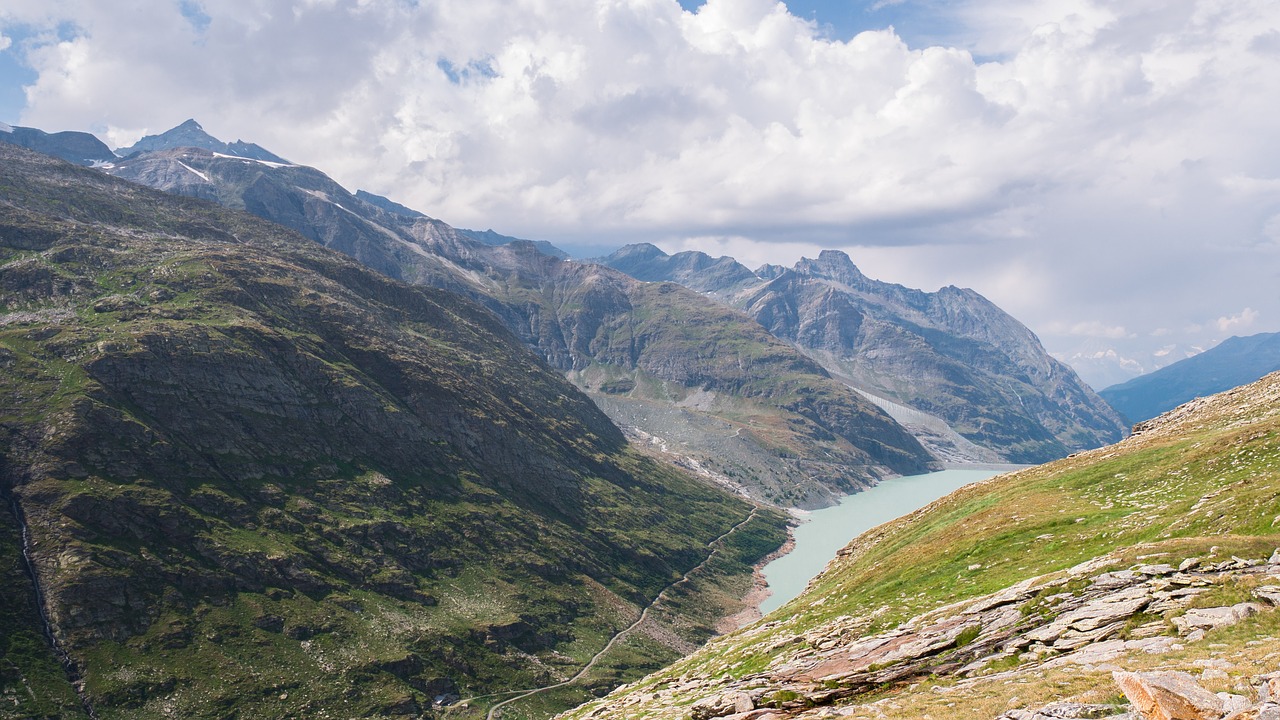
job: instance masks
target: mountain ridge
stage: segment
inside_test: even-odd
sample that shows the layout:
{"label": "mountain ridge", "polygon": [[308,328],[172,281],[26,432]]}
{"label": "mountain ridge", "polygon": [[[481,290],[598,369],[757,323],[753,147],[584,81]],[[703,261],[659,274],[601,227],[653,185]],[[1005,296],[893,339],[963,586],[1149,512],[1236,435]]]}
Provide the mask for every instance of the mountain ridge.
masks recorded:
{"label": "mountain ridge", "polygon": [[145,136],[129,147],[118,149],[117,154],[123,158],[134,154],[187,147],[194,147],[254,160],[284,164],[292,164],[286,160],[253,143],[248,143],[240,140],[230,143],[226,143],[208,134],[198,122],[193,119],[188,119],[177,126],[157,135],[149,135]]}
{"label": "mountain ridge", "polygon": [[117,156],[95,136],[89,133],[74,131],[66,131],[51,133],[35,128],[0,124],[0,142],[12,144],[56,157],[80,165],[85,166],[114,161]]}
{"label": "mountain ridge", "polygon": [[1104,389],[1098,393],[1129,420],[1136,423],[1148,420],[1195,398],[1214,394],[1255,380],[1280,368],[1280,333],[1261,333],[1250,336],[1229,338],[1213,348],[1150,373]]}
{"label": "mountain ridge", "polygon": [[[675,284],[655,288],[603,266],[564,261],[546,246],[524,240],[488,245],[504,237],[455,229],[441,221],[354,196],[316,169],[225,157],[201,149],[171,148],[132,155],[107,169],[111,174],[172,192],[214,200],[285,225],[319,243],[338,250],[391,277],[458,292],[485,306],[556,368],[566,373],[655,453],[695,470],[714,482],[774,503],[817,508],[888,475],[922,472],[939,467],[922,446],[887,415],[786,344],[759,330],[754,322]],[[687,322],[713,333],[715,341],[679,329]],[[785,381],[773,391],[764,386],[775,375]]]}
{"label": "mountain ridge", "polygon": [[[774,335],[805,352],[834,376],[887,404],[900,404],[939,418],[965,438],[1012,462],[1035,463],[1121,438],[1125,428],[1118,416],[1066,366],[1049,356],[1031,331],[975,291],[948,286],[933,294],[867,278],[844,252],[824,249],[816,259],[803,258],[792,268],[766,266],[754,274],[731,258],[712,258],[696,251],[669,256],[653,245],[625,247],[602,262],[644,279],[680,282],[746,312]],[[939,456],[951,452],[972,455],[962,444],[920,426],[913,428]]]}

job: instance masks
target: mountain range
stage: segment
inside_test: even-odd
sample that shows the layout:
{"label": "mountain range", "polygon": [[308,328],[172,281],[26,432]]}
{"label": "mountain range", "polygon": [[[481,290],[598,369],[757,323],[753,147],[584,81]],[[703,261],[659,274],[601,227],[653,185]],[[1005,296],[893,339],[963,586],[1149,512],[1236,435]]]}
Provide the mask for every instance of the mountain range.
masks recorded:
{"label": "mountain range", "polygon": [[[352,194],[315,169],[217,153],[185,145],[129,155],[106,170],[116,176],[175,193],[214,200],[277,222],[391,277],[460,293],[491,309],[509,329],[592,397],[616,422],[653,451],[734,491],[777,504],[817,508],[888,475],[922,473],[938,467],[936,460],[897,422],[827,371],[746,316],[676,284],[649,284],[597,264],[567,261],[537,244],[521,240],[493,246],[497,234],[461,230],[368,193]],[[189,143],[189,126],[169,139],[174,143]]]}
{"label": "mountain range", "polygon": [[[564,708],[671,659],[712,634],[718,617],[740,610],[752,563],[784,541],[784,518],[637,452],[597,407],[482,307],[454,293],[394,281],[277,224],[208,202],[164,193],[4,143],[0,146],[0,488],[9,512],[0,513],[0,686],[0,717],[420,717],[444,701],[532,687],[577,671],[603,651]],[[605,644],[644,610],[661,621],[610,650]]]}
{"label": "mountain range", "polygon": [[1120,418],[1065,366],[1049,357],[1031,332],[974,292],[949,288],[933,295],[867,279],[841,254],[829,253],[791,268],[763,268],[756,274],[730,259],[684,254],[669,258],[652,246],[633,246],[595,263],[567,261],[551,247],[458,229],[369,192],[350,193],[315,169],[192,149],[220,144],[215,138],[192,140],[193,121],[148,140],[149,152],[136,153],[109,168],[113,174],[172,192],[211,199],[277,221],[393,277],[460,292],[491,309],[521,338],[592,397],[632,438],[718,483],[772,503],[817,507],[888,474],[921,472],[941,461],[1040,462],[1120,438],[1125,428]]}
{"label": "mountain range", "polygon": [[[1113,667],[1212,668],[1240,691],[1277,655],[1280,537],[1274,532],[1277,376],[1140,424],[1123,443],[1088,451],[1123,434],[1123,421],[1024,327],[974,291],[948,287],[933,294],[868,279],[843,252],[750,271],[732,259],[632,245],[596,262],[569,261],[551,245],[456,228],[371,192],[350,193],[316,169],[295,165],[250,142],[222,143],[191,121],[106,159],[71,150],[72,164],[0,142],[0,491],[10,510],[0,516],[0,717],[492,717],[508,699],[528,699],[521,711],[544,717],[630,683],[569,717],[791,718],[846,717],[1098,717],[1121,705],[1096,675]],[[772,506],[817,507],[886,476],[939,468],[939,460],[1032,460],[1069,457],[976,485],[859,538],[783,610],[640,680],[727,628],[720,621],[742,608],[753,565],[783,544],[787,517]],[[3,132],[49,148],[78,148],[83,137]],[[1063,699],[1088,707],[1071,716],[1036,706]]]}
{"label": "mountain range", "polygon": [[938,456],[959,459],[997,459],[1019,463],[1044,462],[1077,450],[1119,440],[1125,429],[1123,422],[1070,368],[1048,355],[1032,332],[976,292],[949,286],[931,294],[865,277],[842,251],[823,251],[817,259],[803,259],[790,269],[770,265],[753,272],[730,258],[713,258],[695,251],[670,256],[651,245],[633,245],[600,261],[642,280],[678,282],[740,310],[823,366],[833,377],[846,382],[908,424]]}
{"label": "mountain range", "polygon": [[1212,395],[1234,387],[1252,382],[1269,373],[1280,369],[1280,333],[1263,333],[1245,337],[1231,337],[1207,351],[1179,361],[1153,372],[1104,389],[1098,393],[1130,422],[1141,422],[1157,416],[1195,398]]}

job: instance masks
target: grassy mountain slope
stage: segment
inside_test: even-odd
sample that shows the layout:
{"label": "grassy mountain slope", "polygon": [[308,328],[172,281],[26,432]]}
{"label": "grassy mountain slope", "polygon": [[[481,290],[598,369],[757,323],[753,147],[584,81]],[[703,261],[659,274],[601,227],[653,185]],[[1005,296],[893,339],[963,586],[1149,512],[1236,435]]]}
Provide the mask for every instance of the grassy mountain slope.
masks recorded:
{"label": "grassy mountain slope", "polygon": [[[0,487],[13,510],[0,535],[2,570],[11,581],[0,609],[0,671],[14,709],[0,703],[0,717],[53,716],[78,704],[69,677],[98,717],[430,716],[434,696],[475,695],[536,686],[573,673],[662,589],[707,558],[709,543],[749,516],[752,507],[629,450],[622,435],[590,401],[521,344],[490,313],[448,292],[399,284],[276,225],[199,200],[182,199],[15,148],[0,148]],[[782,542],[782,517],[762,511],[722,542],[732,560],[689,597],[676,637],[687,644],[707,637],[728,587],[746,582],[749,563]],[[672,643],[635,646],[597,681],[607,685],[673,656]],[[29,557],[67,672],[43,640],[20,539],[30,536]]]}
{"label": "grassy mountain slope", "polygon": [[189,147],[149,152],[121,161],[110,173],[176,193],[212,199],[280,223],[390,276],[463,293],[493,311],[514,333],[587,392],[615,419],[669,458],[731,488],[779,504],[809,507],[827,504],[886,475],[924,472],[935,467],[932,457],[895,421],[792,347],[763,331],[753,320],[686,289],[672,284],[646,284],[599,265],[562,261],[524,240],[493,247],[440,221],[360,199],[315,169],[218,155]]}
{"label": "grassy mountain slope", "polygon": [[[1109,668],[1227,668],[1221,683],[1239,693],[1277,657],[1279,616],[1255,589],[1280,598],[1280,559],[1266,560],[1280,543],[1280,373],[1258,382],[1187,406],[1135,429],[1134,435],[1121,443],[967,487],[905,518],[884,525],[856,538],[801,596],[752,627],[713,642],[689,658],[605,700],[573,711],[568,717],[683,717],[693,704],[726,692],[751,694],[759,704],[778,707],[781,717],[818,717],[809,707],[836,704],[849,717],[944,717],[991,718],[1004,709],[1063,698],[1115,696]],[[1152,593],[1110,620],[1086,624],[1080,616],[1062,615],[1071,642],[1032,629],[1054,624],[1063,608],[1105,585]],[[1251,617],[1232,627],[1188,633],[1194,608],[1224,608],[1205,612]],[[841,658],[863,657],[887,637],[885,661],[835,669]],[[972,620],[990,608],[1007,608],[999,624]],[[1237,613],[1239,603],[1252,600],[1255,604]]]}
{"label": "grassy mountain slope", "polygon": [[1198,397],[1208,396],[1256,380],[1266,374],[1280,369],[1280,333],[1262,333],[1251,336],[1229,338],[1209,350],[1134,379],[1102,390],[1099,394],[1131,422],[1142,422]]}

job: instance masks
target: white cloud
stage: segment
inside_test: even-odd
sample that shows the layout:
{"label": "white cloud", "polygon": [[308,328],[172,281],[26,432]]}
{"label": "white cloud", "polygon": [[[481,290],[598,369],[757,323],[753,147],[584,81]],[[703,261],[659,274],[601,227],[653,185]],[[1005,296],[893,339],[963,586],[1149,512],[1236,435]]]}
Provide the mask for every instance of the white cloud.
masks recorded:
{"label": "white cloud", "polygon": [[[929,289],[949,283],[975,286],[1068,354],[1076,338],[1141,335],[1154,351],[1153,329],[1183,327],[1248,306],[1265,318],[1280,317],[1280,269],[1274,264],[1280,137],[1271,126],[1280,109],[1280,6],[1272,0],[1133,0],[961,0],[953,47],[911,47],[890,29],[835,42],[773,0],[711,0],[693,15],[671,0],[440,0],[436,2],[239,0],[202,4],[150,0],[145,12],[121,13],[98,0],[9,0],[0,23],[49,28],[26,55],[38,72],[22,122],[47,129],[94,129],[119,146],[194,116],[215,136],[256,141],[295,161],[319,166],[347,185],[376,191],[458,225],[575,243],[656,240],[665,248],[740,253],[745,263],[790,262],[823,246],[859,249],[868,274]],[[1207,327],[1168,338],[1185,346],[1210,341]]]}
{"label": "white cloud", "polygon": [[1135,337],[1135,335],[1129,332],[1122,326],[1114,326],[1095,320],[1090,321],[1078,322],[1068,325],[1055,324],[1050,326],[1050,330],[1058,334],[1090,338],[1122,339]]}
{"label": "white cloud", "polygon": [[1240,313],[1233,316],[1227,316],[1221,317],[1216,320],[1216,326],[1221,333],[1232,333],[1252,327],[1260,313],[1250,308],[1246,308]]}
{"label": "white cloud", "polygon": [[0,34],[0,51],[7,50],[12,44],[12,39],[3,34]]}

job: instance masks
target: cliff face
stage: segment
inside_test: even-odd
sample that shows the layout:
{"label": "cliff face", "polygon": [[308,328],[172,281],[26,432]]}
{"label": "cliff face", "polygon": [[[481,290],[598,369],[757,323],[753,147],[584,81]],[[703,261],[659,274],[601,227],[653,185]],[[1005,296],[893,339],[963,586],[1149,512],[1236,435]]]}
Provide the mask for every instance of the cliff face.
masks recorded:
{"label": "cliff face", "polygon": [[[652,246],[633,246],[604,259],[607,264],[646,279],[676,281],[710,294],[750,315],[777,337],[797,346],[832,374],[876,398],[939,418],[964,438],[1013,463],[1042,462],[1120,439],[1125,427],[1119,416],[1067,367],[1050,356],[1026,327],[972,290],[947,287],[932,294],[870,279],[863,275],[843,252],[823,251],[817,260],[803,259],[793,269],[769,268],[752,282],[743,275],[745,268],[728,258],[712,259],[697,252],[668,256]],[[915,428],[941,456],[972,454],[962,443],[943,437],[916,422]]]}
{"label": "cliff face", "polygon": [[798,351],[764,331],[749,318],[675,284],[648,284],[599,265],[563,261],[525,240],[492,246],[437,220],[359,198],[314,169],[183,148],[138,154],[110,169],[113,174],[176,193],[213,199],[280,223],[392,277],[462,293],[494,312],[510,330],[588,393],[620,425],[659,454],[737,492],[785,505],[820,506],[887,475],[920,473],[937,467],[929,453],[891,418]]}
{"label": "cliff face", "polygon": [[[966,487],[908,516],[873,529],[849,543],[799,597],[753,626],[713,642],[670,668],[565,715],[569,718],[732,718],[736,720],[941,717],[1028,720],[1044,718],[1268,717],[1278,710],[1273,682],[1280,641],[1280,539],[1275,520],[1280,507],[1280,378],[1279,372],[1252,384],[1187,404],[1136,429],[1120,443]],[[1161,714],[1134,685],[1176,679],[1188,698],[1205,698],[1201,714]],[[1172,692],[1155,705],[1167,707],[1180,697]]]}
{"label": "cliff face", "polygon": [[[0,145],[0,488],[11,507],[0,538],[7,588],[1,616],[7,681],[31,689],[17,700],[20,717],[95,708],[99,717],[226,717],[422,715],[436,699],[528,687],[577,667],[658,592],[707,557],[708,543],[748,516],[750,506],[630,451],[620,431],[585,397],[479,306],[444,291],[411,287],[379,275],[278,226],[201,201],[180,198]],[[781,517],[758,512],[728,577],[781,541]],[[631,657],[640,666],[667,656],[652,647]],[[692,642],[711,629],[695,620],[683,628]]]}

